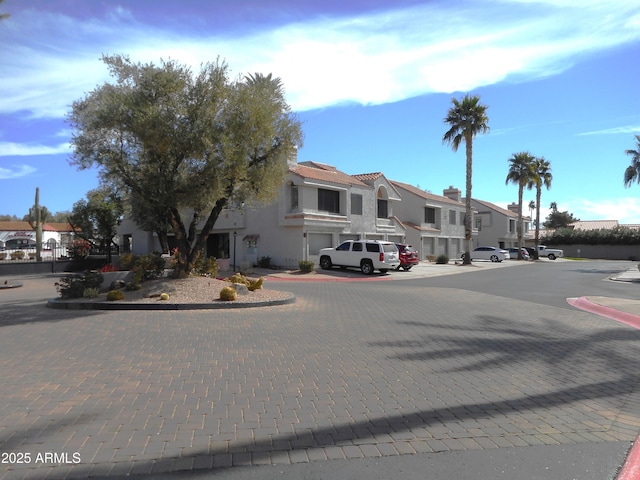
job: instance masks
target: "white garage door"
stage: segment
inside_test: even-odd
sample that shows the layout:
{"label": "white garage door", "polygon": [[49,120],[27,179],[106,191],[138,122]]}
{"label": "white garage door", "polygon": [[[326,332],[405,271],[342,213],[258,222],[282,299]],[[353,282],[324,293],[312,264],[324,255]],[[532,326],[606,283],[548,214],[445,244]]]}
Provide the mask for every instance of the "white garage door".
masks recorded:
{"label": "white garage door", "polygon": [[332,241],[332,234],[318,233],[308,233],[309,255],[318,255],[320,249],[324,248],[333,247]]}

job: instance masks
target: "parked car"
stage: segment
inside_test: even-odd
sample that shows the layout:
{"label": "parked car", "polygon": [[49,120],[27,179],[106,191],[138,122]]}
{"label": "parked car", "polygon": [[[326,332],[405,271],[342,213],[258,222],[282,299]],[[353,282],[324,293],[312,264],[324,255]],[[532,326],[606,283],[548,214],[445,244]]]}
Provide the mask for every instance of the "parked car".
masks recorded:
{"label": "parked car", "polygon": [[419,258],[418,253],[412,245],[400,243],[396,243],[396,247],[398,248],[400,264],[397,268],[399,271],[400,267],[406,271],[410,270],[412,266],[419,264]]}
{"label": "parked car", "polygon": [[538,245],[538,257],[548,257],[549,260],[554,260],[557,258],[564,256],[563,250],[559,249],[552,249],[548,248],[544,245]]}
{"label": "parked car", "polygon": [[398,249],[394,243],[385,241],[373,240],[350,240],[344,242],[337,247],[321,249],[319,253],[319,262],[322,269],[330,269],[334,266],[347,267],[356,267],[361,269],[362,273],[369,275],[378,269],[381,273],[385,273],[389,270],[397,268],[400,264]]}
{"label": "parked car", "polygon": [[[494,262],[501,262],[506,259],[510,258],[510,253],[506,250],[495,247],[489,246],[479,246],[470,252],[472,260],[488,260]],[[464,261],[466,253],[462,253],[462,257]]]}
{"label": "parked car", "polygon": [[[509,253],[511,259],[518,259],[518,248],[516,247],[512,247],[507,249]],[[530,255],[526,248],[521,248],[523,260],[530,260]]]}
{"label": "parked car", "polygon": [[538,255],[536,249],[533,247],[525,247],[525,248],[529,254],[530,258],[531,259],[536,260],[538,259]]}

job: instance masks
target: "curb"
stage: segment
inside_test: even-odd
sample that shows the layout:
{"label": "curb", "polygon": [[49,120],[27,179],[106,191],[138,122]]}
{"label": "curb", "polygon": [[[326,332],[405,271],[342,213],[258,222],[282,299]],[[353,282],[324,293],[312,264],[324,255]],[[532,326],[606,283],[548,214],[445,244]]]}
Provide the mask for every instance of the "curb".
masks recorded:
{"label": "curb", "polygon": [[591,302],[587,297],[580,297],[578,298],[567,298],[566,301],[572,306],[581,310],[596,314],[628,325],[636,329],[640,329],[640,316],[631,314]]}
{"label": "curb", "polygon": [[143,303],[121,302],[77,302],[71,303],[56,299],[50,299],[47,303],[48,308],[72,310],[109,310],[113,311],[118,310],[149,310],[153,311],[170,310],[210,310],[233,309],[285,305],[295,303],[296,299],[294,294],[286,292],[289,296],[283,299],[261,301],[259,302],[242,302],[194,303]]}
{"label": "curb", "polygon": [[616,480],[640,480],[640,435],[636,440],[627,457],[627,459],[621,470],[619,474],[616,478]]}

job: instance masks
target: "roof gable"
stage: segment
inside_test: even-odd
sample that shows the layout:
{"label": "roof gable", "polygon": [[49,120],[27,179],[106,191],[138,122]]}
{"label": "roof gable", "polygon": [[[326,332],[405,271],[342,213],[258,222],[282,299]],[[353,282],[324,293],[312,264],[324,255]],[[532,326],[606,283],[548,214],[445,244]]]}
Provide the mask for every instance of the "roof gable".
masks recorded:
{"label": "roof gable", "polygon": [[411,185],[393,180],[391,180],[390,183],[395,186],[404,190],[410,193],[426,200],[440,202],[460,206],[464,205],[463,203],[459,202],[448,197],[436,195],[431,193],[426,192],[418,188]]}
{"label": "roof gable", "polygon": [[[290,168],[289,171],[294,174],[299,176],[304,179],[308,179],[342,185],[354,185],[364,187],[370,187],[367,184],[352,176],[338,170],[331,166],[313,163],[314,162],[305,162],[305,164],[299,164]],[[309,166],[310,163],[314,164],[314,166]],[[321,165],[319,167],[315,165]]]}

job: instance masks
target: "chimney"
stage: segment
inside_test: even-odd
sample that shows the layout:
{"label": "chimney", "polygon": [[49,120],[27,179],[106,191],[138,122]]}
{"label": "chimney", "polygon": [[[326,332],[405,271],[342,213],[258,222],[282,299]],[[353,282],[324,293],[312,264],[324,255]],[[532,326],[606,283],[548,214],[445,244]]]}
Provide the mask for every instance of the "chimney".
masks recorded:
{"label": "chimney", "polygon": [[462,199],[461,194],[461,190],[458,189],[453,187],[454,186],[449,186],[449,188],[443,190],[443,195],[448,198],[458,202],[461,202]]}
{"label": "chimney", "polygon": [[287,167],[292,168],[297,166],[298,164],[298,147],[294,145],[293,150],[289,156],[287,158]]}
{"label": "chimney", "polygon": [[518,212],[518,204],[514,202],[513,202],[507,206],[507,209],[512,212],[517,214]]}

